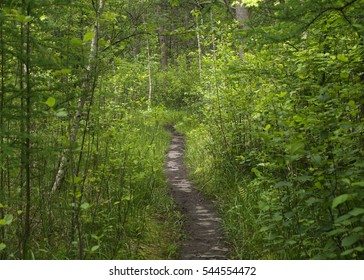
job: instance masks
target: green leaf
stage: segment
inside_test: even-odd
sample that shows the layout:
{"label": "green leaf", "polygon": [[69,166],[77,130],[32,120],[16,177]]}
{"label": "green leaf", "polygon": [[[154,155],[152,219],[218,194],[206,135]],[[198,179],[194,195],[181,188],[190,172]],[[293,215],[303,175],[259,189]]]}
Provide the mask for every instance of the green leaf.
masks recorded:
{"label": "green leaf", "polygon": [[90,204],[86,202],[84,202],[80,207],[84,210],[88,209],[90,206]]}
{"label": "green leaf", "polygon": [[313,197],[310,197],[306,202],[306,203],[308,206],[312,206],[314,203],[318,203],[322,201],[321,200]]}
{"label": "green leaf", "polygon": [[345,202],[351,198],[351,195],[349,194],[345,194],[341,195],[335,198],[334,199],[332,203],[332,208],[336,208],[339,205]]}
{"label": "green leaf", "polygon": [[179,5],[180,4],[180,0],[169,0],[170,3],[172,7],[175,7]]}
{"label": "green leaf", "polygon": [[62,108],[58,110],[57,109],[56,116],[59,117],[67,117],[68,115],[68,113],[64,110],[66,109]]}
{"label": "green leaf", "polygon": [[338,228],[336,229],[335,229],[327,233],[327,236],[332,236],[339,235],[343,234],[346,230],[342,228]]}
{"label": "green leaf", "polygon": [[277,182],[275,185],[275,187],[292,187],[293,183],[292,185],[292,182],[284,181],[279,181],[281,182]]}
{"label": "green leaf", "polygon": [[292,155],[300,154],[304,152],[304,142],[298,141],[296,142],[294,142],[288,145],[287,148],[288,153]]}
{"label": "green leaf", "polygon": [[13,219],[13,215],[7,214],[4,216],[4,220],[6,221],[6,225],[8,225],[12,223]]}
{"label": "green leaf", "polygon": [[0,243],[0,252],[6,248],[6,245],[4,243]]}
{"label": "green leaf", "polygon": [[0,225],[10,225],[12,223],[13,219],[13,215],[7,214],[6,214],[3,219],[0,219]]}
{"label": "green leaf", "polygon": [[282,93],[275,95],[278,97],[284,97],[289,93],[285,91],[286,92],[280,92]]}
{"label": "green leaf", "polygon": [[97,251],[98,250],[100,246],[98,245],[96,245],[92,247],[91,250],[93,252]]}
{"label": "green leaf", "polygon": [[353,108],[356,108],[356,104],[355,101],[351,100],[348,102],[348,105]]}
{"label": "green leaf", "polygon": [[263,129],[266,131],[270,131],[269,130],[271,127],[271,125],[270,124],[266,125],[267,126]]}
{"label": "green leaf", "polygon": [[49,97],[45,103],[47,105],[52,108],[56,103],[56,99],[53,97]]}
{"label": "green leaf", "polygon": [[72,70],[71,68],[63,68],[63,69],[56,71],[52,74],[54,74],[54,76],[59,76],[64,75],[71,74]]}
{"label": "green leaf", "polygon": [[82,40],[81,40],[77,38],[72,38],[70,41],[71,45],[78,46],[82,46]]}
{"label": "green leaf", "polygon": [[60,72],[62,74],[69,74],[73,71],[72,70],[71,68],[63,68],[65,69],[61,69]]}
{"label": "green leaf", "polygon": [[94,32],[88,32],[84,35],[83,40],[83,42],[88,42],[92,40],[94,36]]}
{"label": "green leaf", "polygon": [[127,195],[121,198],[123,199],[120,200],[125,201],[129,201],[133,200],[133,196],[131,195]]}
{"label": "green leaf", "polygon": [[348,250],[347,250],[342,253],[341,252],[341,256],[345,256],[349,255],[354,252],[354,249],[350,249]]}
{"label": "green leaf", "polygon": [[256,168],[252,168],[251,171],[255,173],[257,177],[261,176],[261,172]]}
{"label": "green leaf", "polygon": [[79,183],[82,179],[81,177],[74,177],[71,182],[75,183]]}
{"label": "green leaf", "polygon": [[343,62],[348,62],[349,61],[348,57],[344,56],[346,55],[338,54],[337,56],[338,60],[342,61]]}
{"label": "green leaf", "polygon": [[344,71],[340,73],[340,78],[344,79],[348,79],[350,75],[349,72],[345,71]]}
{"label": "green leaf", "polygon": [[346,224],[346,223],[351,221],[349,219],[353,218],[352,217],[352,216],[348,214],[344,214],[346,215],[343,215],[335,219],[335,223],[340,224],[338,223],[342,224]]}
{"label": "green leaf", "polygon": [[341,246],[347,247],[352,245],[357,242],[360,238],[360,235],[356,234],[352,234],[348,236],[343,239],[341,243],[343,245]]}
{"label": "green leaf", "polygon": [[363,214],[364,214],[364,208],[355,208],[348,213],[353,216],[357,216]]}
{"label": "green leaf", "polygon": [[15,18],[20,22],[23,23],[27,23],[32,21],[33,19],[31,16],[19,15]]}
{"label": "green leaf", "polygon": [[266,226],[264,226],[258,231],[260,232],[264,232],[270,230],[270,227]]}

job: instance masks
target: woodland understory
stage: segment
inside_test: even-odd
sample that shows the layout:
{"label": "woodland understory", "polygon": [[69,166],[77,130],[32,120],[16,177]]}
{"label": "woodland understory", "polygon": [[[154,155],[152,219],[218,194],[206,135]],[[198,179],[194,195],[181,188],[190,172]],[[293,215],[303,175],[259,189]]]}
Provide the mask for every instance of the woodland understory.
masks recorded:
{"label": "woodland understory", "polygon": [[216,203],[234,259],[364,259],[364,0],[76,0],[1,0],[0,5],[0,259],[175,259],[183,237],[183,219],[170,196],[164,170],[165,156],[172,135],[164,127],[173,125],[187,140],[186,160],[192,181]]}

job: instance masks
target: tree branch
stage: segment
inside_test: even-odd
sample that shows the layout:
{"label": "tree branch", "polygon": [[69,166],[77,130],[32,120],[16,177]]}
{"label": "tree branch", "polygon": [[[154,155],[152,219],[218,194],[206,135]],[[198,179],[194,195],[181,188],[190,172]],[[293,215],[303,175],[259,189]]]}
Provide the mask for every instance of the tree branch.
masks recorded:
{"label": "tree branch", "polygon": [[110,43],[110,45],[102,49],[101,52],[103,52],[109,49],[109,48],[118,44],[129,39],[139,35],[152,35],[151,33],[147,32],[137,32],[122,38]]}
{"label": "tree branch", "polygon": [[[344,10],[359,0],[353,0],[343,5],[345,6],[339,7],[330,7],[323,10],[307,24],[306,25],[302,30],[303,31],[305,31],[312,25],[320,18],[326,13],[330,11],[338,11],[344,14]],[[351,22],[347,19],[346,14],[344,17],[351,25]]]}

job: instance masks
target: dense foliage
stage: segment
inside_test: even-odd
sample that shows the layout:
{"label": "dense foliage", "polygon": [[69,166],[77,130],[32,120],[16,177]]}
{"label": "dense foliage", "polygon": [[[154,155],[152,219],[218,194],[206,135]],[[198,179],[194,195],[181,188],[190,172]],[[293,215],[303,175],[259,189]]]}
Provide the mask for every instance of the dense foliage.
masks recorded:
{"label": "dense foliage", "polygon": [[0,3],[0,256],[4,259],[60,259],[175,258],[181,231],[180,219],[169,196],[163,169],[165,151],[171,136],[162,127],[176,122],[176,128],[186,133],[188,140],[188,164],[201,189],[216,198],[233,251],[232,258],[307,259],[362,259],[364,236],[364,100],[364,43],[363,0],[244,0],[234,1],[140,0],[136,1],[118,0],[79,1],[65,0],[5,0]]}
{"label": "dense foliage", "polygon": [[[190,133],[192,148],[190,162],[199,178],[205,178],[200,173],[212,173],[215,180],[208,182],[209,174],[201,183],[207,184],[213,194],[224,196],[223,207],[227,229],[236,250],[236,257],[269,258],[319,258],[330,259],[363,257],[363,227],[364,217],[363,166],[363,119],[364,115],[363,94],[363,23],[360,12],[363,7],[363,1],[285,1],[279,2],[266,1],[253,11],[250,30],[245,30],[247,45],[244,57],[239,57],[234,45],[237,31],[233,27],[225,26],[224,38],[216,39],[217,51],[204,57],[206,65],[201,83],[194,88],[203,96],[201,115],[203,122],[198,128]],[[205,146],[207,150],[199,150],[194,143]]]}
{"label": "dense foliage", "polygon": [[125,29],[121,31],[118,25],[127,26],[132,25],[133,19],[126,12],[143,8],[136,5],[131,7],[121,1],[25,1],[2,1],[0,14],[1,72],[0,117],[0,257],[6,259],[99,259],[122,258],[168,258],[174,256],[179,238],[179,218],[167,193],[167,185],[163,174],[164,156],[170,137],[162,128],[165,117],[162,110],[156,109],[152,112],[146,113],[147,63],[131,56],[123,56],[129,43],[126,39],[144,31],[142,24],[137,31]]}

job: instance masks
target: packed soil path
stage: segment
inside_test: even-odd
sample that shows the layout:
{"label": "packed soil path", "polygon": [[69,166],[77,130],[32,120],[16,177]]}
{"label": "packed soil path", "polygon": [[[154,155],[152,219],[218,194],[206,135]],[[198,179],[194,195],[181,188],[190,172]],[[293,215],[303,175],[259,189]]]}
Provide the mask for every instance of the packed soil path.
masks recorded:
{"label": "packed soil path", "polygon": [[187,178],[187,172],[184,163],[185,137],[174,133],[169,149],[166,162],[166,173],[170,187],[170,191],[175,201],[177,206],[185,218],[185,222],[184,226],[186,233],[186,239],[182,245],[180,255],[180,259],[185,260],[192,260],[223,259],[227,259],[228,253],[228,249],[220,225],[220,220],[212,202],[207,199],[193,187],[192,183]]}

